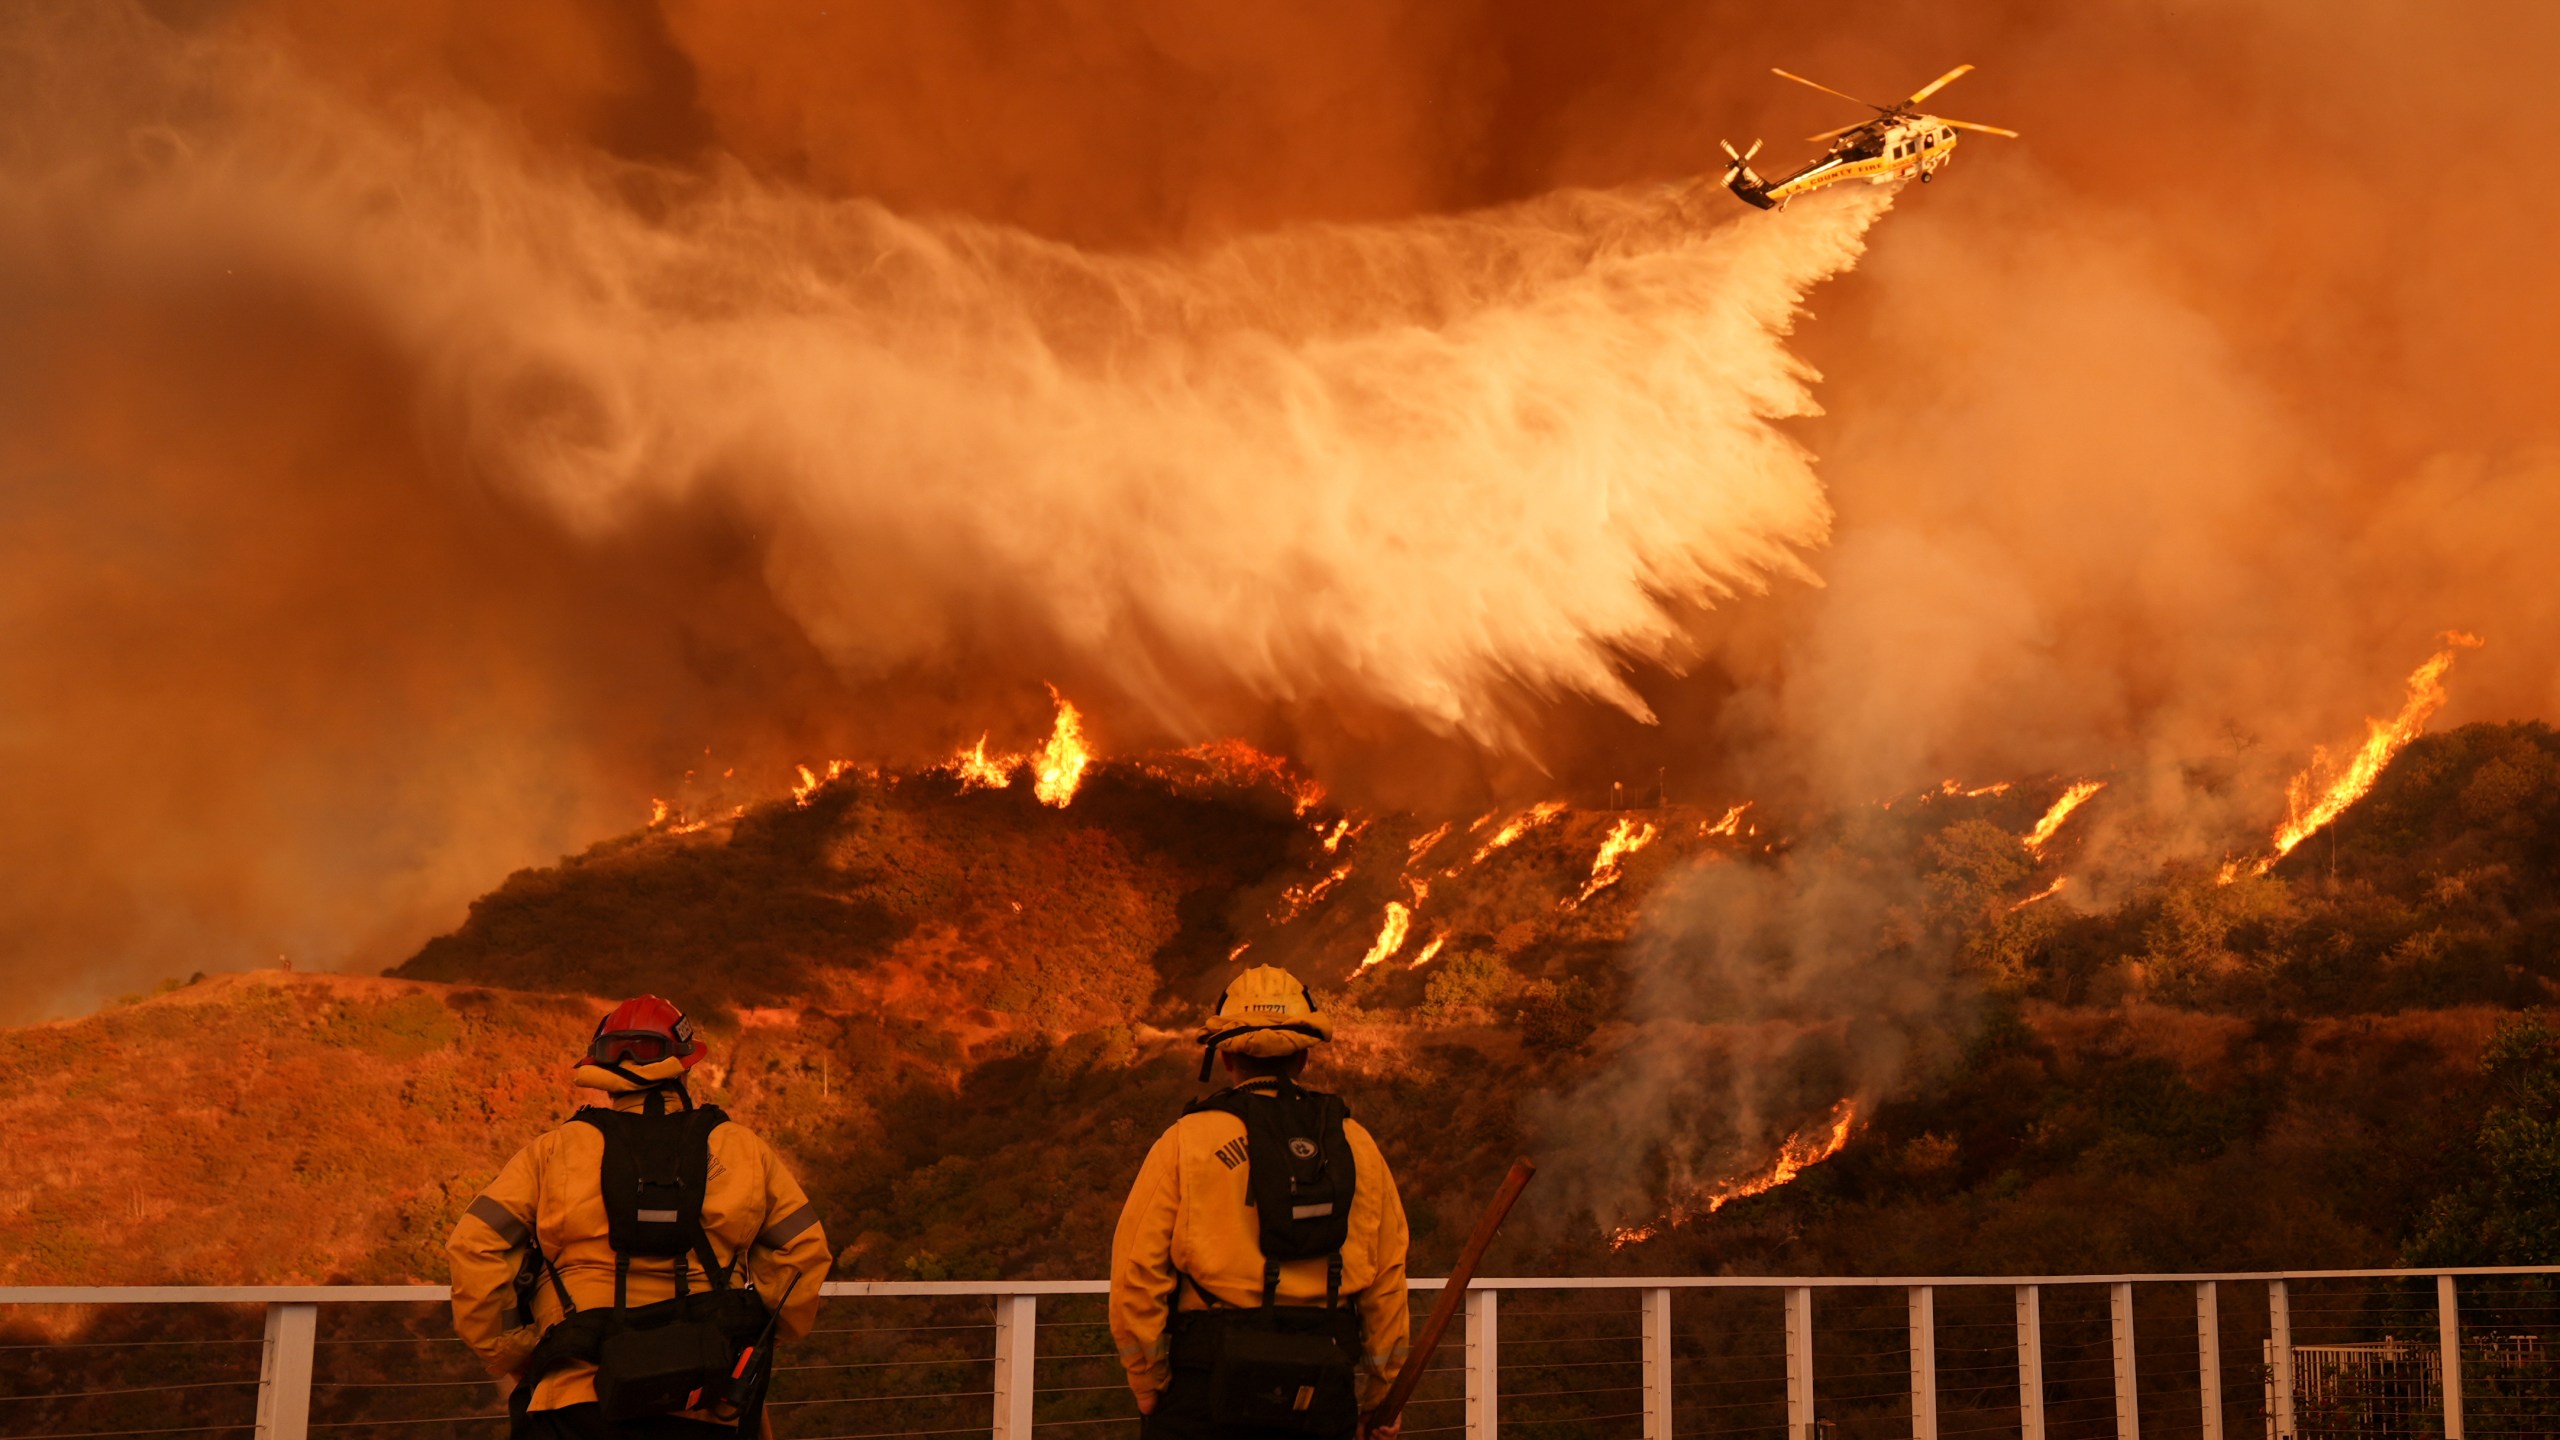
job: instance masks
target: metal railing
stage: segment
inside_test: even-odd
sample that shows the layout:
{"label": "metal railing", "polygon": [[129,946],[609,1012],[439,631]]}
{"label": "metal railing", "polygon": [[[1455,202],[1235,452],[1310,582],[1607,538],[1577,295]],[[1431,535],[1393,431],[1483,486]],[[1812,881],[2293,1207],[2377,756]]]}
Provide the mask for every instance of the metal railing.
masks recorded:
{"label": "metal railing", "polygon": [[[2133,1440],[2145,1432],[2240,1440],[2236,1427],[2261,1428],[2268,1440],[2437,1435],[2456,1440],[2560,1435],[2560,1268],[2506,1267],[2430,1272],[2391,1270],[1996,1277],[1583,1277],[1479,1279],[1467,1298],[1462,1342],[1445,1347],[1407,1418],[1407,1435],[1640,1437],[1644,1440],[1782,1435],[1784,1440],[1951,1439],[1990,1432],[2033,1440]],[[819,1330],[786,1363],[772,1406],[778,1434],[824,1440],[975,1435],[1011,1440],[1134,1431],[1135,1414],[1102,1318],[1103,1281],[906,1282],[829,1282]],[[442,1286],[0,1287],[0,1322],[23,1306],[262,1305],[261,1337],[70,1342],[61,1351],[257,1346],[258,1375],[199,1380],[135,1359],[111,1386],[47,1391],[0,1379],[0,1435],[105,1437],[251,1431],[260,1440],[370,1433],[411,1438],[504,1430],[493,1391],[425,1311],[399,1336],[322,1336],[322,1312],[336,1307],[442,1305]],[[322,1378],[315,1365],[323,1347],[440,1345],[450,1378]],[[10,1412],[31,1402],[112,1399],[128,1408],[162,1396],[187,1426],[112,1420],[116,1428],[31,1429]],[[397,1395],[478,1388],[454,1414],[382,1416]],[[314,1391],[329,1393],[337,1418],[313,1420]],[[1443,1282],[1415,1279],[1419,1308]]]}

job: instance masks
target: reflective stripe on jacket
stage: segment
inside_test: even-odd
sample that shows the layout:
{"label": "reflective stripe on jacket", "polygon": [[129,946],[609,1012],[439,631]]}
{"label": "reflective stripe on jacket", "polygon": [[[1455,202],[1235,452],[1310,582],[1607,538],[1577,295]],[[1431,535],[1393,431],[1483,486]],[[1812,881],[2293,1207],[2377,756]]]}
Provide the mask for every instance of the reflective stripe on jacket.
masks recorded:
{"label": "reflective stripe on jacket", "polygon": [[[571,1121],[539,1137],[515,1155],[485,1192],[474,1200],[448,1240],[455,1330],[496,1376],[518,1371],[544,1330],[562,1313],[548,1275],[540,1279],[531,1316],[514,1314],[516,1277],[536,1231],[579,1310],[612,1307],[616,1266],[600,1184],[604,1137],[594,1126]],[[808,1333],[831,1257],[815,1211],[783,1162],[760,1137],[734,1121],[713,1130],[702,1220],[715,1256],[751,1277],[770,1305],[798,1275],[777,1332],[786,1341]],[[709,1287],[701,1266],[694,1258],[632,1257],[627,1303],[636,1306],[673,1297],[675,1264],[684,1263],[692,1291]],[[531,1409],[547,1410],[595,1400],[594,1366],[578,1361],[552,1371],[532,1395]],[[640,1094],[614,1096],[614,1109],[638,1110]],[[749,1256],[744,1268],[734,1264],[741,1249]]]}
{"label": "reflective stripe on jacket", "polygon": [[[1176,1267],[1229,1305],[1259,1305],[1265,1267],[1249,1193],[1244,1122],[1231,1114],[1211,1111],[1186,1115],[1162,1135],[1148,1154],[1119,1221],[1113,1244],[1109,1323],[1133,1391],[1143,1397],[1162,1391],[1170,1374],[1169,1309]],[[1390,1170],[1373,1138],[1355,1119],[1344,1126],[1358,1168],[1348,1236],[1342,1251],[1342,1295],[1358,1304],[1365,1329],[1361,1404],[1366,1407],[1381,1399],[1407,1356],[1409,1319],[1406,1283],[1408,1224]],[[1278,1296],[1282,1303],[1322,1304],[1326,1294],[1327,1261],[1316,1258],[1282,1264]],[[1188,1284],[1180,1296],[1185,1311],[1206,1308]]]}

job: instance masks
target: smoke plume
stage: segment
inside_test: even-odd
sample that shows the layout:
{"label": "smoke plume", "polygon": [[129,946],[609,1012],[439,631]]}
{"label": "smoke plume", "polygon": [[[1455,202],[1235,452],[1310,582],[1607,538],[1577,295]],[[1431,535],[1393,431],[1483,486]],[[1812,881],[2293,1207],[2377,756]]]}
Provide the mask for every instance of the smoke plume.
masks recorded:
{"label": "smoke plume", "polygon": [[[2441,629],[2479,632],[2442,722],[2551,712],[2560,690],[2540,541],[2560,518],[2547,378],[2560,362],[2545,244],[2560,210],[2510,96],[2537,92],[2560,40],[2549,6],[1940,5],[1927,38],[1841,10],[1664,1],[1330,0],[1285,7],[548,0],[164,0],[130,9],[61,0],[0,19],[0,698],[0,970],[57,1009],[197,967],[393,960],[499,876],[633,823],[689,770],[742,785],[816,755],[910,756],[1036,713],[1056,680],[1111,745],[1237,732],[1297,751],[1343,793],[1391,800],[1578,792],[1664,768],[1679,791],[1849,806],[1940,779],[2108,774],[2068,904],[2109,895],[2109,876],[2263,832],[2311,745],[2354,739]],[[1884,99],[1963,59],[1982,68],[1933,102],[2028,138],[1968,138],[1954,168],[1874,227],[1884,191],[1750,214],[1710,187],[1718,137],[1770,136],[1767,171],[1855,112],[1766,75],[1775,63]]]}

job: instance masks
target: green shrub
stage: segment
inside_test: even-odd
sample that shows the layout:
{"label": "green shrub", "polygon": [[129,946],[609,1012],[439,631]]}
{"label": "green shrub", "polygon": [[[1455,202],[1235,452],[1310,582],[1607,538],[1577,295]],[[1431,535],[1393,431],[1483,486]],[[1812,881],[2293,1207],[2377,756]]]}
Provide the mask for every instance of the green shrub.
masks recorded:
{"label": "green shrub", "polygon": [[1581,1050],[1601,1021],[1601,996],[1597,987],[1581,977],[1569,977],[1562,981],[1539,979],[1521,987],[1516,1015],[1523,1043],[1535,1053],[1551,1055]]}

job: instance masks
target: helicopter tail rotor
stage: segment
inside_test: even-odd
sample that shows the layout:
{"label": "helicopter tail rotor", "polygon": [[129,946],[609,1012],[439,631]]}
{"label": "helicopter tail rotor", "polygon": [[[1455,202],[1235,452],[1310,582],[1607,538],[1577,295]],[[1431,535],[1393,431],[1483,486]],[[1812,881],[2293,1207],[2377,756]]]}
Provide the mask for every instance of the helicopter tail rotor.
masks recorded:
{"label": "helicopter tail rotor", "polygon": [[1752,177],[1748,162],[1761,150],[1765,140],[1756,139],[1747,150],[1737,151],[1730,141],[1719,141],[1731,162],[1724,178],[1725,183],[1729,185],[1737,178]]}

